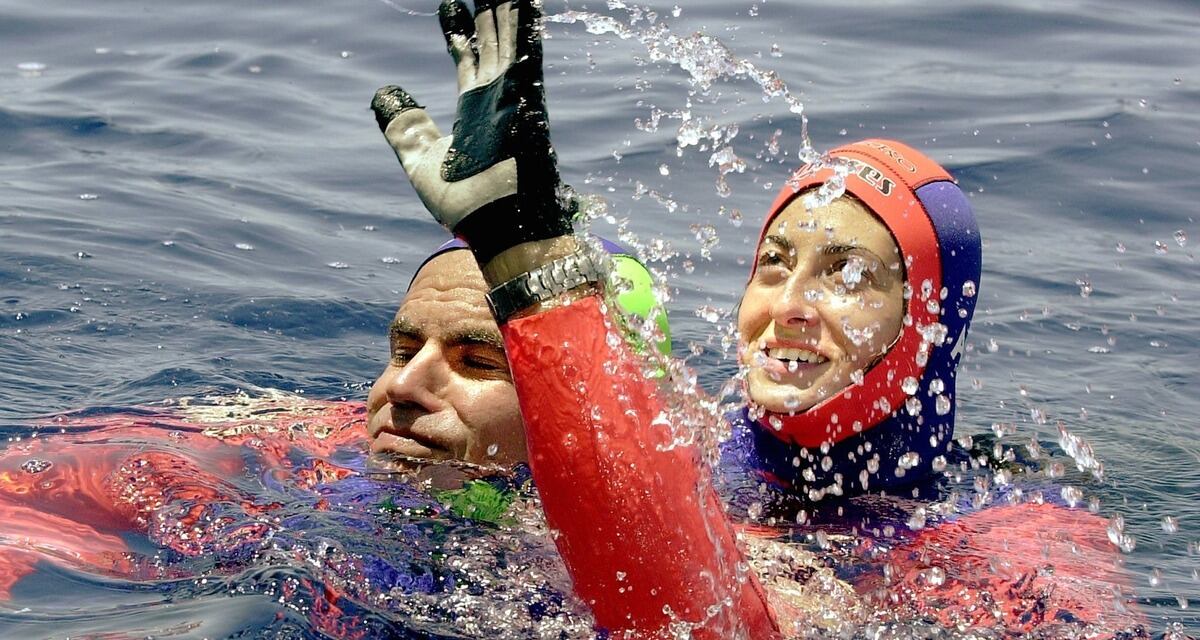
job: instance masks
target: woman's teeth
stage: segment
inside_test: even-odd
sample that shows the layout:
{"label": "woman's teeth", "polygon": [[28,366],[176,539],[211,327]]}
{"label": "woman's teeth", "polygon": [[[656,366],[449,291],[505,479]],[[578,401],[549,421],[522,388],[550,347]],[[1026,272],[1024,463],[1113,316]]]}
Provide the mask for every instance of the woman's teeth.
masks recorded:
{"label": "woman's teeth", "polygon": [[825,358],[814,352],[798,348],[771,348],[766,350],[767,355],[772,358],[780,360],[800,362],[816,364],[825,361]]}

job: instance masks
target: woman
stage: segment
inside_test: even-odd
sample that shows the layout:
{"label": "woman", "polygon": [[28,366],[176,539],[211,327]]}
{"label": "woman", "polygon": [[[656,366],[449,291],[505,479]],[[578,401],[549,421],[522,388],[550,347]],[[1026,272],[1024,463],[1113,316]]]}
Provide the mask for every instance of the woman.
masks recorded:
{"label": "woman", "polygon": [[[571,571],[576,592],[590,605],[600,627],[616,632],[667,633],[688,629],[694,638],[774,637],[795,631],[775,590],[769,594],[745,562],[691,434],[686,409],[673,404],[626,340],[610,339],[612,322],[599,289],[603,268],[570,232],[575,203],[559,180],[546,120],[536,4],[531,0],[477,1],[474,18],[460,1],[445,0],[438,13],[459,77],[459,107],[453,135],[445,137],[412,97],[396,85],[379,89],[372,106],[382,129],[431,214],[469,244],[491,287],[489,302],[501,328],[526,427],[530,464],[561,554]],[[733,420],[735,436],[726,456],[789,495],[805,500],[874,490],[925,479],[948,442],[953,425],[954,373],[973,306],[979,267],[979,238],[967,200],[942,168],[908,146],[872,139],[833,151],[831,167],[805,167],[782,192],[767,221],[739,316],[750,405]],[[1063,583],[1067,599],[1038,598],[1028,607],[1001,607],[997,616],[965,620],[967,625],[1018,627],[1062,606],[1078,620],[1074,583]],[[846,197],[821,203],[822,185],[834,175],[844,177]],[[917,616],[937,609],[914,607]]]}

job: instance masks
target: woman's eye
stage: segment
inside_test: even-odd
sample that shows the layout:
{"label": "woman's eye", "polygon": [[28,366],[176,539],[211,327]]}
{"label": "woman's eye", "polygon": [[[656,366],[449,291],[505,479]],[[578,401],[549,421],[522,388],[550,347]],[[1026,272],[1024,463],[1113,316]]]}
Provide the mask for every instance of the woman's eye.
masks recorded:
{"label": "woman's eye", "polygon": [[783,257],[779,252],[772,250],[761,253],[757,261],[758,266],[769,266],[780,265],[784,263]]}
{"label": "woman's eye", "polygon": [[849,257],[835,260],[828,266],[828,272],[840,282],[849,288],[853,288],[863,283],[869,283],[875,279],[866,261],[856,256]]}

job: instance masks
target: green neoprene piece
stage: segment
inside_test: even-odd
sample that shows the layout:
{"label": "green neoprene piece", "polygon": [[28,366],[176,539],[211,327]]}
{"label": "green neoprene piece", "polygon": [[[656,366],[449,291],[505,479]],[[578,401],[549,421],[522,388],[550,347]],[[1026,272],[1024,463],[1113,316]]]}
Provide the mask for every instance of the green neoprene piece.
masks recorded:
{"label": "green neoprene piece", "polygon": [[665,310],[655,297],[653,289],[653,279],[649,272],[641,263],[631,256],[623,254],[614,254],[612,258],[615,272],[619,277],[632,283],[632,288],[617,295],[617,303],[624,312],[635,315],[643,319],[653,318],[664,337],[656,346],[664,355],[669,355],[671,350],[670,328]]}

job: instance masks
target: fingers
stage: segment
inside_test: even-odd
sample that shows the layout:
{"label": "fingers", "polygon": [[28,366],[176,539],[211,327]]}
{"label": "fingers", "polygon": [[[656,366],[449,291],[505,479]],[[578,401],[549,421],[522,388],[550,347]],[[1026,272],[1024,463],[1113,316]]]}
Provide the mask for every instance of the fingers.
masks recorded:
{"label": "fingers", "polygon": [[498,57],[497,66],[502,74],[516,59],[516,42],[519,13],[513,2],[507,1],[498,5],[494,8],[498,45]]}
{"label": "fingers", "polygon": [[402,112],[414,108],[419,109],[423,108],[409,93],[397,85],[388,85],[377,90],[371,104],[381,131],[385,131],[393,119]]}
{"label": "fingers", "polygon": [[496,77],[501,71],[497,66],[499,55],[499,43],[495,18],[495,0],[475,0],[476,13],[475,20],[476,42],[479,54],[479,76],[481,83],[485,83]]}
{"label": "fingers", "polygon": [[536,75],[537,79],[541,79],[542,59],[542,31],[541,0],[512,0],[512,9],[517,13],[516,53],[515,58],[521,65],[529,67]]}
{"label": "fingers", "polygon": [[477,82],[478,58],[472,46],[472,40],[476,35],[475,25],[469,9],[461,0],[443,0],[439,8],[439,19],[448,49],[456,65],[457,70],[459,91],[461,93],[475,86]]}
{"label": "fingers", "polygon": [[394,85],[388,85],[378,90],[372,102],[372,107],[379,125],[389,143],[392,147],[405,170],[411,174],[413,169],[432,146],[442,137],[436,125],[423,108],[403,89]]}

